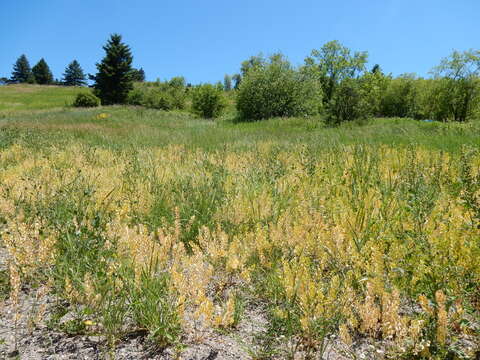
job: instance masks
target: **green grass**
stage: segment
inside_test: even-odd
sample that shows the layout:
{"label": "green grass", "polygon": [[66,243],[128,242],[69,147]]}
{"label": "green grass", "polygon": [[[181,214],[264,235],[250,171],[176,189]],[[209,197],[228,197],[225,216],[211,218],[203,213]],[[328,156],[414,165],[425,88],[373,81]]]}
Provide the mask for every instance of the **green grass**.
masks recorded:
{"label": "green grass", "polygon": [[17,85],[0,86],[0,114],[12,113],[20,111],[43,110],[68,106],[72,103],[76,95],[80,92],[88,90],[76,87],[49,86],[29,85],[19,84]]}
{"label": "green grass", "polygon": [[[251,272],[252,281],[247,289],[236,282],[233,270],[223,280],[227,259],[206,247],[202,268],[208,261],[219,275],[211,279],[212,299],[222,305],[226,299],[225,287],[229,287],[234,298],[234,324],[239,323],[246,308],[261,301],[266,306],[267,330],[256,357],[284,354],[281,335],[288,339],[314,339],[322,350],[328,335],[334,332],[341,319],[328,313],[331,303],[336,314],[343,302],[325,302],[325,316],[318,316],[299,304],[296,294],[289,294],[285,274],[286,264],[308,264],[313,276],[298,281],[317,286],[318,294],[330,295],[331,278],[346,279],[361,299],[365,274],[375,279],[371,262],[388,263],[385,269],[401,269],[377,276],[386,290],[395,285],[405,298],[414,301],[420,293],[434,299],[439,288],[469,302],[478,292],[474,261],[464,263],[450,254],[454,248],[448,241],[457,239],[469,256],[478,254],[478,246],[469,240],[476,231],[480,212],[476,199],[480,186],[476,148],[480,146],[480,122],[460,123],[430,123],[406,119],[376,119],[362,123],[350,123],[334,128],[326,126],[321,118],[281,118],[249,123],[236,123],[234,109],[217,121],[200,119],[186,112],[166,112],[135,107],[116,106],[85,109],[66,107],[66,91],[83,91],[87,89],[27,86],[35,92],[20,98],[28,105],[0,113],[0,164],[5,175],[0,183],[0,199],[7,210],[11,200],[17,211],[0,213],[0,220],[22,229],[18,224],[41,224],[42,234],[55,236],[55,258],[53,263],[41,264],[34,278],[51,277],[57,295],[70,302],[78,317],[64,325],[62,330],[70,334],[87,333],[86,319],[99,323],[111,346],[126,333],[125,322],[135,323],[136,330],[147,334],[160,346],[177,345],[182,333],[178,314],[172,305],[179,295],[167,286],[175,281],[164,264],[152,257],[141,261],[124,254],[126,244],[134,248],[152,249],[161,231],[188,245],[186,253],[193,253],[201,231],[222,229],[231,241],[250,250],[242,265]],[[351,240],[339,253],[316,259],[303,249],[312,249],[317,240],[328,241],[331,237],[326,225],[331,222]],[[0,273],[0,298],[10,292],[6,271]],[[280,244],[257,249],[254,243],[271,237]],[[27,234],[18,237],[19,245],[31,239],[38,245],[45,239]],[[20,87],[3,87],[6,98],[19,96]],[[436,320],[432,317],[425,337],[434,341]],[[59,309],[49,325],[56,327],[66,309]],[[225,251],[231,249],[213,237],[209,241]],[[129,237],[121,232],[126,226],[138,235]],[[450,157],[419,148],[452,152]],[[438,231],[429,224],[444,226],[443,219],[452,223]],[[301,317],[311,321],[308,330],[302,328]],[[453,207],[451,218],[443,217],[435,207],[447,213]],[[75,309],[78,298],[87,305]],[[440,231],[453,231],[439,240]],[[321,237],[308,236],[315,230]],[[281,242],[297,238],[298,242]]]}
{"label": "green grass", "polygon": [[[362,125],[356,124],[347,124],[334,128],[328,128],[319,118],[305,119],[301,118],[275,119],[250,123],[234,123],[234,113],[215,121],[199,119],[186,112],[166,112],[139,108],[114,106],[94,109],[79,109],[69,108],[14,114],[0,115],[0,146],[7,146],[15,141],[38,149],[47,145],[66,145],[73,141],[80,141],[91,146],[119,148],[163,146],[171,144],[181,144],[189,148],[201,148],[205,150],[213,150],[223,147],[237,149],[248,148],[253,144],[265,141],[271,141],[281,145],[300,143],[310,145],[316,148],[329,148],[338,144],[405,145],[418,145],[446,151],[457,151],[464,145],[477,146],[480,142],[480,122],[474,121],[466,124],[448,123],[425,123],[410,119],[376,119]],[[107,113],[109,118],[103,119],[96,118],[99,113]],[[62,93],[64,89],[56,89]]]}
{"label": "green grass", "polygon": [[[364,124],[352,123],[333,128],[326,127],[320,118],[280,118],[248,123],[235,123],[234,109],[230,106],[229,113],[216,121],[200,119],[186,112],[166,112],[133,107],[102,107],[94,109],[76,109],[69,106],[78,92],[89,91],[85,88],[29,85],[10,85],[0,87],[0,146],[7,146],[15,141],[36,148],[48,145],[68,144],[72,141],[80,141],[92,146],[120,148],[162,146],[173,144],[182,144],[189,148],[201,148],[207,150],[213,150],[219,147],[230,147],[236,149],[247,148],[256,142],[270,141],[280,144],[304,143],[315,147],[326,148],[339,144],[406,145],[418,145],[448,151],[457,151],[463,145],[477,146],[480,142],[480,121],[473,121],[467,124],[451,123],[429,123],[406,119],[376,119]],[[96,118],[99,113],[107,113],[109,118],[103,119]]]}

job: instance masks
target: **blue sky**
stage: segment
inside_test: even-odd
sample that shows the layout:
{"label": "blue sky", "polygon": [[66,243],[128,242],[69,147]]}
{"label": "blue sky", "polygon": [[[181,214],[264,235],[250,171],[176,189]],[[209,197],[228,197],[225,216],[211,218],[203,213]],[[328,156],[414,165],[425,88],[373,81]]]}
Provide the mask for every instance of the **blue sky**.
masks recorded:
{"label": "blue sky", "polygon": [[148,80],[163,79],[182,74],[191,83],[211,82],[223,79],[224,73],[237,73],[241,61],[262,51],[266,55],[280,50],[295,64],[300,65],[313,48],[319,48],[327,41],[338,40],[351,49],[368,51],[370,64],[379,63],[385,71],[396,75],[407,72],[413,72],[425,76],[431,68],[454,49],[463,50],[480,47],[480,0],[289,0],[134,0],[0,0],[0,76],[10,76],[13,63],[22,52],[26,54],[32,66],[43,56],[59,79],[65,67],[72,59],[77,59],[86,72],[94,73],[96,64],[103,56],[102,46],[111,33],[118,32],[132,48],[135,66],[145,68]]}

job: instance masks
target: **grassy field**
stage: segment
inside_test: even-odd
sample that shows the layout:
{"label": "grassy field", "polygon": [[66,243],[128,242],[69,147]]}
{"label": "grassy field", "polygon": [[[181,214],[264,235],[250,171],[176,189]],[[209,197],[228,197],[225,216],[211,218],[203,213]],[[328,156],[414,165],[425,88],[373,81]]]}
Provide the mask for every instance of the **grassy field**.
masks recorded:
{"label": "grassy field", "polygon": [[[317,358],[333,347],[346,358],[358,358],[358,345],[366,342],[374,348],[367,358],[420,359],[474,359],[479,353],[480,285],[480,122],[461,124],[425,123],[407,119],[377,119],[364,124],[350,124],[335,128],[325,127],[321,119],[275,119],[254,123],[234,124],[232,113],[216,121],[196,119],[187,113],[173,113],[125,107],[105,107],[91,110],[66,108],[47,111],[32,110],[36,101],[25,96],[20,112],[0,115],[0,225],[2,243],[11,259],[8,273],[10,301],[17,302],[23,285],[64,300],[64,313],[73,309],[76,316],[65,325],[50,315],[49,326],[74,334],[102,334],[112,349],[128,334],[140,332],[161,347],[183,349],[181,345],[221,333],[235,334],[255,313],[261,312],[263,331],[244,343],[246,358]],[[37,109],[63,106],[52,99]],[[6,90],[0,87],[0,106],[5,106]],[[62,103],[68,97],[60,87]]]}
{"label": "grassy field", "polygon": [[71,105],[76,95],[80,92],[85,91],[84,89],[73,87],[51,86],[27,85],[19,84],[17,85],[0,86],[0,114],[13,113],[20,111],[37,110],[60,108]]}

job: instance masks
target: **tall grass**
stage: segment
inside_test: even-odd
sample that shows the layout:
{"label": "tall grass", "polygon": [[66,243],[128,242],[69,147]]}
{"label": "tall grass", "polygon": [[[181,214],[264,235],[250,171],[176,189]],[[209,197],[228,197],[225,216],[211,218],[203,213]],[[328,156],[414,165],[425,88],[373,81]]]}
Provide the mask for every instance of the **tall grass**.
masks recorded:
{"label": "tall grass", "polygon": [[181,112],[172,113],[136,108],[110,107],[92,110],[55,111],[5,116],[0,122],[0,237],[12,260],[9,274],[0,274],[0,294],[9,293],[16,300],[21,282],[35,284],[58,296],[76,316],[69,324],[49,323],[70,333],[104,334],[112,348],[127,334],[145,334],[160,347],[177,346],[186,339],[198,340],[216,330],[232,330],[241,322],[246,307],[263,303],[268,329],[256,357],[313,358],[328,349],[334,336],[348,346],[365,339],[380,344],[390,358],[473,358],[479,349],[480,279],[480,179],[479,124],[433,124],[404,119],[377,119],[368,123],[327,128],[320,119],[274,119],[262,122],[235,124],[231,116],[215,121],[197,119]]}
{"label": "tall grass", "polygon": [[276,349],[286,356],[301,353],[308,357],[327,348],[332,335],[340,331],[346,344],[360,337],[386,340],[390,356],[443,358],[457,350],[460,339],[475,332],[475,319],[478,315],[480,273],[477,212],[480,158],[474,148],[465,148],[457,154],[419,148],[363,145],[334,146],[327,150],[315,146],[261,141],[239,152],[223,147],[208,152],[179,145],[141,149],[97,149],[79,143],[42,149],[34,153],[24,145],[12,145],[2,150],[0,207],[7,226],[1,236],[23,281],[41,281],[53,283],[53,291],[73,306],[80,306],[79,321],[95,320],[95,329],[82,329],[106,334],[112,345],[127,332],[146,331],[159,345],[177,344],[181,333],[197,337],[213,328],[228,328],[235,325],[236,298],[240,292],[266,303],[272,332],[290,340]]}

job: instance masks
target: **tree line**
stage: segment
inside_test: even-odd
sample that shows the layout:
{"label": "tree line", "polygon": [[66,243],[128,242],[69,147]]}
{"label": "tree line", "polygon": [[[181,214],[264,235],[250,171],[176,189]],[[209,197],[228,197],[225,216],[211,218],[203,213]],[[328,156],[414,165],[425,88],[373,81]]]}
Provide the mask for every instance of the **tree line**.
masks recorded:
{"label": "tree line", "polygon": [[462,52],[454,51],[431,70],[432,78],[422,78],[412,74],[403,74],[397,77],[384,73],[378,64],[367,70],[368,52],[354,52],[336,41],[330,41],[306,57],[303,66],[293,67],[282,54],[275,54],[267,58],[261,55],[252,57],[242,63],[240,74],[236,75],[235,87],[237,88],[237,108],[242,118],[256,120],[272,117],[291,116],[307,116],[322,114],[329,123],[336,124],[346,121],[376,117],[408,117],[418,119],[432,119],[442,121],[456,121],[463,122],[480,115],[480,50],[470,50]]}
{"label": "tree line", "polygon": [[[132,67],[133,56],[130,48],[118,34],[113,34],[104,46],[105,56],[97,65],[97,73],[89,76],[93,90],[89,100],[85,94],[77,106],[97,105],[128,104],[166,110],[184,109],[189,97],[193,112],[205,117],[221,116],[229,98],[235,104],[239,121],[251,121],[276,117],[320,115],[330,124],[374,117],[405,117],[463,122],[480,115],[480,50],[454,51],[431,70],[431,78],[422,78],[412,74],[404,74],[396,77],[384,73],[378,64],[367,70],[368,56],[367,51],[353,51],[336,41],[327,42],[319,49],[314,49],[301,66],[293,66],[283,54],[277,53],[267,57],[260,54],[243,61],[238,74],[224,76],[223,82],[193,86],[186,84],[184,77],[176,77],[168,81],[145,82],[145,73]],[[44,58],[31,69],[26,58],[23,54],[15,63],[10,82],[52,83],[53,77]],[[76,60],[66,67],[61,83],[67,85],[82,86],[86,84],[86,76]]]}
{"label": "tree line", "polygon": [[[87,86],[87,76],[77,60],[73,60],[65,69],[61,80],[55,79],[47,63],[44,58],[41,58],[35,66],[31,67],[26,55],[22,54],[16,61],[13,67],[12,73],[10,78],[0,78],[0,81],[7,84],[18,84],[25,83],[29,84],[50,85],[79,86]],[[145,73],[142,67],[139,69],[132,69],[132,77],[134,81],[145,82]]]}

